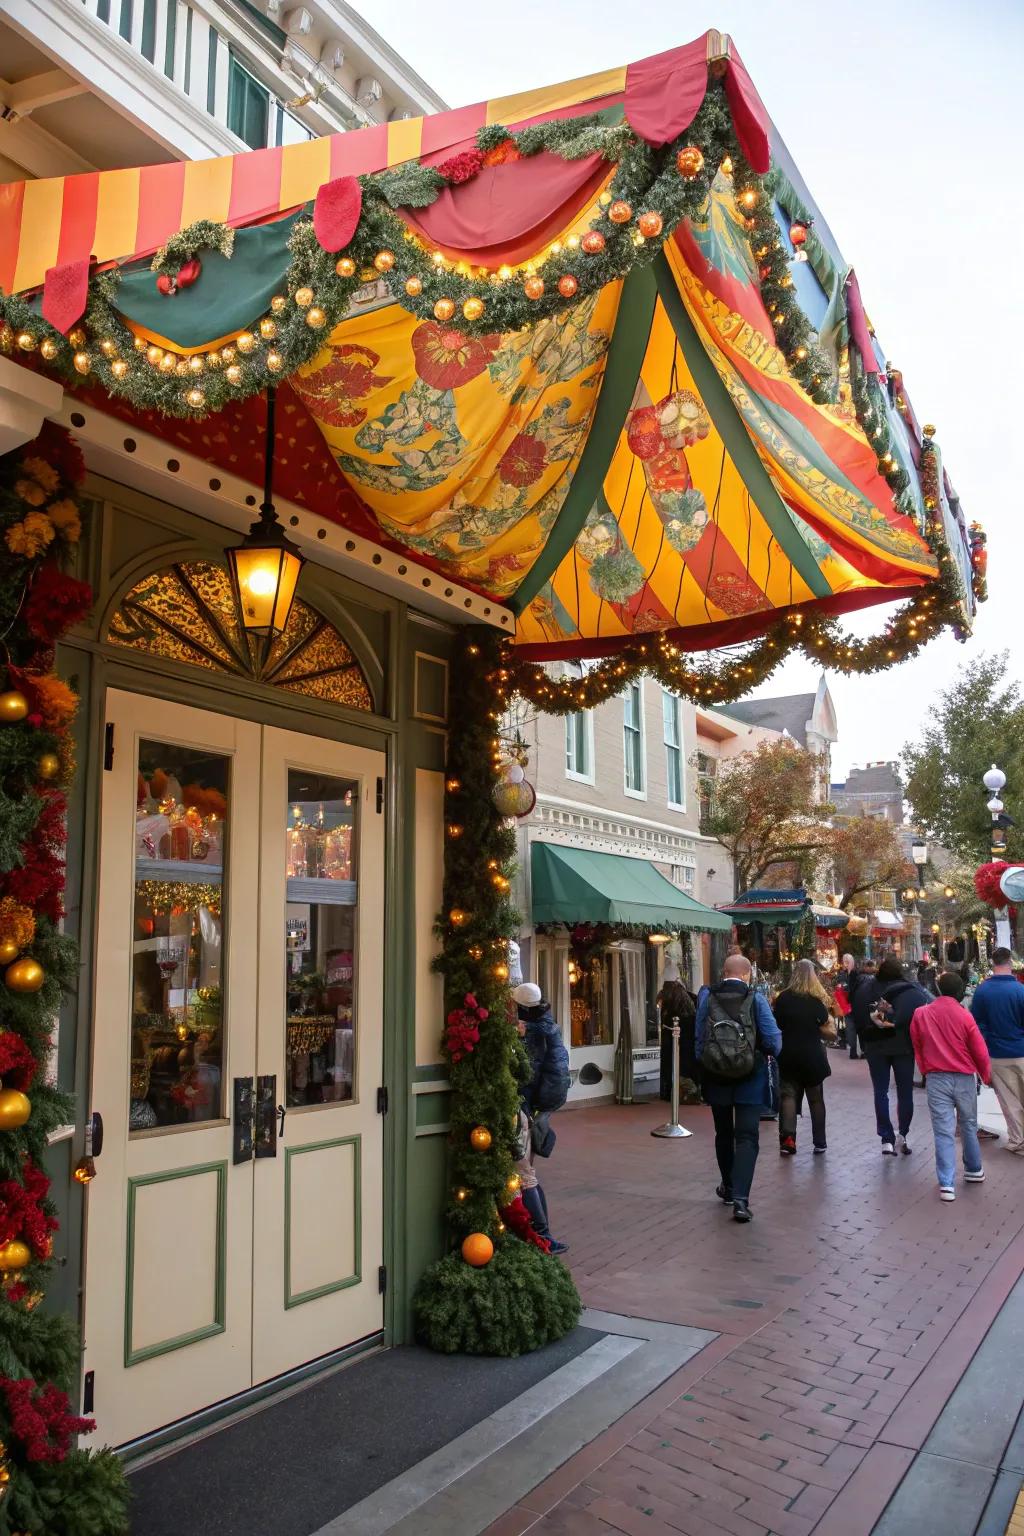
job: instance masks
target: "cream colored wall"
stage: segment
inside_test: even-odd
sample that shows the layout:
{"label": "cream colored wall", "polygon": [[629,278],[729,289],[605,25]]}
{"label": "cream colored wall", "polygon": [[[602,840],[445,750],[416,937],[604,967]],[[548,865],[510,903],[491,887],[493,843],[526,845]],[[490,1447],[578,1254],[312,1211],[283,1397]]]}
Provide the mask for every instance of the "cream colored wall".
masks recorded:
{"label": "cream colored wall", "polygon": [[439,942],[433,932],[433,923],[442,903],[444,848],[444,773],[417,768],[415,792],[416,811],[414,893],[416,946],[414,970],[415,1006],[415,1059],[418,1067],[441,1062],[440,1041],[443,1014],[443,977],[431,970],[431,963],[439,950]]}

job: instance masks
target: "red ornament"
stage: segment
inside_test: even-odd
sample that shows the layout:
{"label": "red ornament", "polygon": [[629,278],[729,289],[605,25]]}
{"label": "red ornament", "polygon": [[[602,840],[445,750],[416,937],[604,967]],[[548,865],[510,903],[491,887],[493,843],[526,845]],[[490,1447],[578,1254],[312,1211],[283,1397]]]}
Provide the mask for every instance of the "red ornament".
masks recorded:
{"label": "red ornament", "polygon": [[202,270],[200,258],[192,257],[182,265],[177,275],[177,289],[191,287],[197,280]]}
{"label": "red ornament", "polygon": [[604,235],[600,231],[590,230],[582,237],[581,246],[586,254],[597,254],[604,250],[606,243]]}
{"label": "red ornament", "polygon": [[633,215],[633,211],[631,205],[623,199],[615,199],[608,208],[608,216],[612,223],[621,225],[630,221]]}
{"label": "red ornament", "polygon": [[559,292],[563,297],[568,298],[572,297],[577,292],[578,286],[577,278],[570,274],[563,274],[558,281],[558,288]]}
{"label": "red ornament", "polygon": [[681,176],[686,180],[693,180],[699,175],[704,165],[704,154],[695,146],[685,146],[678,151],[676,159],[677,168]]}
{"label": "red ornament", "polygon": [[808,236],[808,228],[807,224],[799,220],[795,220],[790,227],[789,234],[790,240],[793,246],[798,249],[805,244]]}
{"label": "red ornament", "polygon": [[654,239],[663,231],[663,217],[656,211],[646,211],[639,216],[638,227],[641,233],[647,238]]}
{"label": "red ornament", "polygon": [[173,296],[177,290],[176,280],[171,275],[164,273],[160,273],[156,280],[156,285],[159,292],[165,296]]}
{"label": "red ornament", "polygon": [[539,299],[543,296],[545,289],[544,280],[537,276],[529,276],[524,283],[524,292],[526,297],[534,301]]}

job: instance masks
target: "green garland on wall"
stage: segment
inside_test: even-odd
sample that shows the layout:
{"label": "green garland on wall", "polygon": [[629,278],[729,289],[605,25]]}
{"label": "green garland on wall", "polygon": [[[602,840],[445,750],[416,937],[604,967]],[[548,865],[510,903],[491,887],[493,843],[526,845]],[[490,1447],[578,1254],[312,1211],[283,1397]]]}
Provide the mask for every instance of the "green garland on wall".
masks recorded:
{"label": "green garland on wall", "polygon": [[[506,679],[501,663],[501,638],[489,630],[473,630],[461,641],[452,662],[451,696],[459,702],[450,724],[446,777],[444,906],[435,927],[442,944],[435,966],[444,977],[446,1017],[442,1048],[451,1086],[447,1217],[455,1249],[426,1272],[413,1299],[419,1335],[433,1349],[514,1355],[559,1337],[576,1323],[581,1306],[570,1276],[559,1260],[508,1234],[499,1214],[518,1194],[513,1145],[518,1115],[519,1085],[528,1073],[526,1054],[519,1040],[509,985],[507,946],[520,922],[509,898],[510,876],[516,845],[515,832],[492,800],[499,749],[496,693]],[[493,1244],[493,1258],[477,1267],[462,1256],[466,1240],[486,1251]]]}

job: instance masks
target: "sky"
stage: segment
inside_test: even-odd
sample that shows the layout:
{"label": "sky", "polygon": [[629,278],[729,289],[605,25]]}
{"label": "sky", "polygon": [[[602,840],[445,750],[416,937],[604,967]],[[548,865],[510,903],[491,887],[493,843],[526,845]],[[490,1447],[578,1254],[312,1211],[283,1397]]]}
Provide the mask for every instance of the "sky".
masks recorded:
{"label": "sky", "polygon": [[[982,521],[989,539],[989,595],[966,646],[943,634],[912,661],[864,679],[829,675],[841,735],[833,754],[834,777],[842,778],[851,765],[895,757],[922,729],[939,693],[951,687],[972,654],[1007,649],[1013,674],[1024,681],[1020,526],[1024,513],[1018,446],[1024,436],[1024,390],[1019,363],[1024,337],[1024,175],[1024,2],[1016,0],[860,0],[856,7],[827,0],[727,0],[687,7],[658,0],[523,0],[474,12],[454,0],[396,7],[393,0],[361,0],[355,7],[453,107],[579,76],[681,45],[713,27],[730,33],[776,126],[848,262],[855,266],[867,310],[888,358],[901,369],[920,421],[935,423],[943,461],[968,517]],[[819,673],[802,658],[788,660],[759,694],[813,690]],[[884,608],[849,621],[850,628],[866,634],[884,625]]]}

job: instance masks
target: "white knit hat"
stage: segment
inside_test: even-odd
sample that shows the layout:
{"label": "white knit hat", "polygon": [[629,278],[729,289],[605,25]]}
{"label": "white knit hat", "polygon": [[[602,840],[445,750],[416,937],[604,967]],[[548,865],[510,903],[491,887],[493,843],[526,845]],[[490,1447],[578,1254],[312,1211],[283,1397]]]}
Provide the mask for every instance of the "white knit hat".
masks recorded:
{"label": "white knit hat", "polygon": [[523,1007],[535,1007],[542,1001],[542,992],[537,984],[530,982],[524,982],[512,990],[511,995],[516,1004]]}

